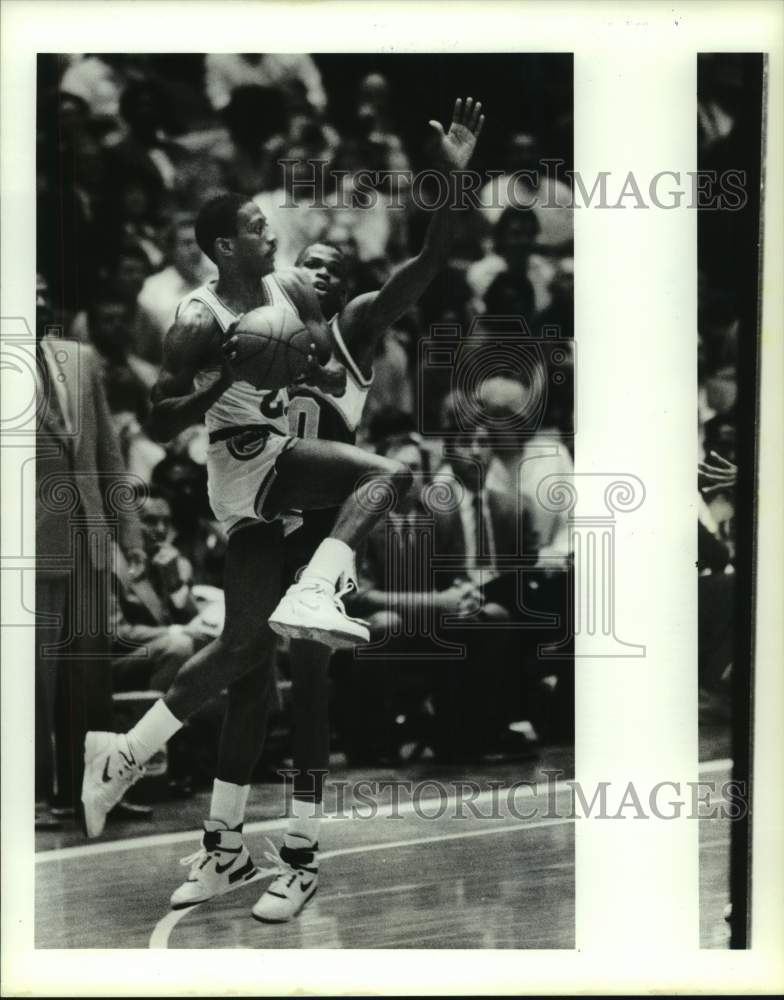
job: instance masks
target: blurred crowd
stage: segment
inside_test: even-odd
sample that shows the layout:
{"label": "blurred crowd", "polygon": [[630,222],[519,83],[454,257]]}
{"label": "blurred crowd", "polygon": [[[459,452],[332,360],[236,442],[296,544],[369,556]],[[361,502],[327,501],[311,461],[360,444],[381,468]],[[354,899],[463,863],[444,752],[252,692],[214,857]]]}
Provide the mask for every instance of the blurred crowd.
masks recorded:
{"label": "blurred crowd", "polygon": [[[701,170],[715,171],[718,176],[729,170],[746,172],[750,207],[736,212],[700,211],[698,221],[698,427],[700,459],[698,528],[700,683],[703,706],[709,716],[715,712],[725,719],[731,712],[731,679],[736,626],[734,577],[737,545],[736,488],[738,465],[751,456],[739,453],[739,411],[745,400],[739,398],[739,372],[749,371],[750,346],[757,335],[755,325],[758,298],[754,259],[761,238],[756,203],[751,197],[760,145],[759,124],[750,86],[753,57],[738,55],[701,55],[698,65],[698,162]],[[747,408],[754,390],[747,389]]]}
{"label": "blurred crowd", "polygon": [[[224,539],[205,495],[206,434],[196,426],[164,448],[145,431],[164,338],[181,297],[215,275],[194,239],[194,216],[206,198],[229,189],[257,199],[278,238],[277,266],[291,265],[302,247],[318,239],[340,246],[347,260],[350,296],[380,287],[399,262],[418,250],[427,215],[412,200],[406,177],[379,180],[371,206],[346,207],[360,170],[407,171],[428,166],[428,138],[412,144],[411,121],[434,114],[397,97],[393,73],[357,73],[338,113],[317,56],[218,54],[201,57],[89,54],[39,57],[37,157],[38,211],[38,330],[88,346],[108,407],[107,433],[117,438],[111,474],[131,473],[139,490],[137,548],[144,553],[139,574],[131,550],[118,563],[117,599],[111,609],[113,692],[164,690],[180,665],[220,629]],[[569,190],[559,181],[516,177],[518,171],[538,169],[544,150],[525,115],[494,107],[498,139],[478,165],[486,176],[476,208],[455,213],[453,251],[448,265],[417,306],[387,333],[375,362],[375,376],[359,437],[365,446],[401,454],[419,473],[422,490],[447,469],[484,472],[467,494],[490,490],[497,532],[519,532],[518,495],[524,497],[526,553],[533,571],[530,607],[564,610],[570,555],[565,517],[540,506],[536,487],[546,475],[572,471],[573,277],[572,210],[542,204],[553,194],[568,202]],[[497,735],[514,723],[530,744],[540,732],[557,739],[571,723],[568,655],[559,660],[565,681],[557,711],[552,711],[560,670],[536,668],[538,632],[495,631],[496,663],[522,665],[502,678],[478,667],[477,632],[455,628],[470,651],[463,677],[448,689],[422,665],[402,671],[337,660],[335,689],[343,692],[336,720],[355,759],[395,759],[405,741],[395,728],[403,718],[409,743],[440,747],[448,758],[504,749],[503,739],[466,749],[436,734],[461,731],[459,719],[482,712]],[[517,330],[522,318],[531,334],[530,365],[486,378],[480,392],[488,417],[519,429],[496,448],[479,421],[464,423],[452,373],[422,361],[421,342],[439,328],[486,346]],[[706,433],[721,441],[721,422],[732,409],[732,313],[705,294],[702,380]],[[394,610],[381,592],[388,570],[379,551],[364,558],[358,609],[388,635]],[[473,612],[465,599],[478,564],[469,511],[462,514],[463,583],[443,587],[442,610],[468,618]],[[514,615],[515,597],[498,594],[490,605],[500,622]],[[319,207],[309,209],[299,181],[316,177]],[[510,206],[509,192],[516,184],[529,209]],[[556,135],[570,134],[568,100]],[[367,711],[369,688],[376,692],[377,714]],[[282,703],[285,708],[285,653],[281,649]],[[325,162],[327,171],[314,174],[309,159]],[[410,509],[393,515],[404,525],[421,498]]]}

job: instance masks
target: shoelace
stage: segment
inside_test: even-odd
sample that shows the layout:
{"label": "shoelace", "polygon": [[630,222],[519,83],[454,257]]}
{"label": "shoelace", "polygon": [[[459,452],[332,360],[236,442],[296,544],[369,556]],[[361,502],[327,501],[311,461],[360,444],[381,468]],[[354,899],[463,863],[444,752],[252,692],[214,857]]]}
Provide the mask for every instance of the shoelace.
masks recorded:
{"label": "shoelace", "polygon": [[202,846],[193,853],[185,857],[180,859],[179,864],[186,867],[191,866],[194,868],[200,867],[198,863],[209,857],[212,852],[207,852]]}
{"label": "shoelace", "polygon": [[265,851],[263,856],[278,872],[278,873],[268,887],[268,889],[284,881],[286,889],[290,887],[303,871],[303,869],[294,868],[284,861],[270,839],[265,837],[265,839],[270,849]]}

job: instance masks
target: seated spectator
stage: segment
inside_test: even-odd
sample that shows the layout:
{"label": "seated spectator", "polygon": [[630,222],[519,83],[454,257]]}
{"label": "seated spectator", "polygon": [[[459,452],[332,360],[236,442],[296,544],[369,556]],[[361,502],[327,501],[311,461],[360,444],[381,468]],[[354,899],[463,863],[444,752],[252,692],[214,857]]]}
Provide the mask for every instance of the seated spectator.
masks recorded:
{"label": "seated spectator", "polygon": [[554,274],[549,284],[550,304],[536,315],[533,332],[539,334],[544,327],[560,330],[560,339],[574,339],[574,260],[570,257],[562,259],[557,263]]}
{"label": "seated spectator", "polygon": [[388,80],[381,74],[371,72],[360,81],[357,91],[356,118],[359,133],[368,148],[369,157],[367,166],[388,171],[410,171],[410,164],[395,126]]}
{"label": "seated spectator", "polygon": [[126,303],[106,289],[87,311],[87,318],[90,341],[97,353],[104,387],[110,411],[114,415],[130,413],[141,423],[146,420],[150,406],[150,391],[157,379],[157,369],[131,351],[132,335],[127,320]]}
{"label": "seated spectator", "polygon": [[161,347],[165,336],[173,323],[177,307],[186,294],[216,275],[215,267],[203,253],[196,242],[194,231],[194,217],[186,212],[174,216],[168,232],[166,246],[167,258],[170,262],[166,267],[146,279],[138,297],[138,303],[153,327],[158,345],[157,350],[149,352],[159,360]]}
{"label": "seated spectator", "polygon": [[538,143],[534,136],[521,132],[510,134],[503,165],[504,174],[493,178],[480,191],[479,197],[484,217],[491,226],[495,226],[506,209],[511,206],[530,209],[536,214],[539,225],[539,243],[553,253],[570,253],[573,235],[572,192],[565,183],[549,176],[541,163]]}
{"label": "seated spectator", "polygon": [[309,245],[322,240],[332,223],[325,201],[334,146],[331,133],[312,117],[298,115],[292,120],[287,141],[286,163],[279,162],[274,190],[262,191],[254,197],[277,238],[276,267],[292,266],[300,252]]}
{"label": "seated spectator", "polygon": [[[345,721],[354,750],[366,758],[394,753],[394,719],[404,698],[429,698],[436,712],[422,736],[443,761],[471,760],[493,751],[520,749],[520,739],[509,733],[508,724],[515,715],[520,671],[510,666],[514,638],[511,632],[493,626],[509,620],[509,612],[497,604],[481,600],[482,572],[492,573],[497,541],[498,551],[517,552],[518,528],[515,501],[493,496],[476,516],[474,500],[487,495],[480,485],[483,467],[489,460],[489,450],[472,436],[468,446],[455,445],[452,455],[455,466],[441,471],[441,500],[452,489],[464,499],[459,510],[425,492],[425,456],[414,438],[399,438],[382,451],[411,467],[418,481],[370,535],[359,563],[360,587],[350,603],[355,612],[370,617],[372,645],[377,645],[377,661],[371,666],[361,662],[352,674],[356,697],[363,706],[364,718]],[[448,664],[443,662],[444,648],[454,642],[466,646],[465,656],[456,655]]]}
{"label": "seated spectator", "polygon": [[540,545],[538,563],[542,568],[556,570],[567,566],[571,549],[567,512],[550,510],[539,496],[539,484],[550,475],[561,476],[568,480],[574,470],[572,457],[559,429],[543,422],[547,414],[546,407],[539,407],[532,395],[537,390],[517,378],[496,376],[485,381],[479,388],[478,397],[487,415],[487,423],[491,433],[495,425],[504,428],[503,443],[496,446],[487,481],[488,487],[518,496],[524,509],[530,513],[533,529]]}
{"label": "seated spectator", "polygon": [[[110,298],[124,306],[124,327],[128,340],[126,345],[133,356],[146,362],[150,367],[145,370],[145,381],[152,368],[160,363],[162,352],[162,343],[153,319],[138,299],[150,273],[147,255],[139,246],[133,243],[124,243],[106,275],[104,286],[98,290],[97,294]],[[72,338],[84,342],[90,341],[92,337],[89,321],[89,310],[83,310],[74,317],[70,332]]]}
{"label": "seated spectator", "polygon": [[192,566],[173,544],[174,533],[171,508],[167,498],[160,491],[152,490],[145,500],[140,514],[147,565],[144,576],[132,578],[120,566],[119,573],[118,605],[115,610],[114,648],[116,657],[112,664],[115,690],[166,690],[182,664],[219,633],[222,625],[222,595],[218,592],[210,595],[212,599],[200,608],[194,596]]}
{"label": "seated spectator", "polygon": [[220,185],[220,175],[205,158],[196,157],[181,143],[170,138],[169,133],[171,114],[164,88],[151,79],[131,84],[123,93],[120,102],[120,113],[127,127],[127,135],[109,150],[112,166],[119,187],[129,180],[146,191],[158,189],[169,197],[175,196],[181,204],[194,208],[204,189]]}
{"label": "seated spectator", "polygon": [[86,102],[92,117],[109,129],[116,127],[119,114],[121,94],[132,83],[146,78],[145,56],[114,53],[78,55],[65,72],[60,82],[60,91],[75,96]]}
{"label": "seated spectator", "polygon": [[288,155],[287,135],[288,127],[283,96],[271,88],[244,84],[233,91],[229,102],[221,111],[227,130],[225,137],[211,148],[210,156],[220,168],[222,185],[227,189],[251,196],[274,187],[277,177],[277,162],[280,157]]}
{"label": "seated spectator", "polygon": [[74,131],[69,141],[60,146],[56,144],[50,150],[54,174],[37,204],[37,242],[38,268],[49,280],[54,310],[59,316],[71,316],[88,304],[97,284],[107,245],[104,155],[97,138],[91,129]]}
{"label": "seated spectator", "polygon": [[111,257],[121,253],[124,246],[134,245],[144,254],[148,274],[162,266],[164,256],[163,242],[161,235],[161,210],[164,192],[159,180],[151,174],[142,174],[135,176],[121,174],[110,194],[107,206],[107,241],[108,251]]}
{"label": "seated spectator", "polygon": [[325,196],[331,223],[345,226],[351,233],[357,245],[361,261],[380,259],[398,261],[404,256],[407,246],[407,226],[406,213],[400,206],[399,200],[384,190],[386,183],[382,181],[368,194],[371,178],[367,171],[384,171],[385,152],[366,140],[344,140],[336,151],[330,168],[339,179],[337,188]]}
{"label": "seated spectator", "polygon": [[193,438],[189,436],[184,452],[171,448],[168,454],[153,470],[151,481],[153,488],[157,488],[167,495],[173,515],[174,543],[192,565],[196,576],[203,583],[221,587],[223,580],[223,568],[227,543],[227,538],[214,518],[207,498],[205,465],[193,459],[188,445],[193,443]]}
{"label": "seated spectator", "polygon": [[320,113],[325,109],[327,101],[318,69],[310,55],[280,53],[254,54],[212,53],[205,57],[205,83],[207,95],[213,108],[218,112],[229,104],[233,91],[240,86],[251,85],[274,88],[298,102],[301,88],[309,106]]}
{"label": "seated spectator", "polygon": [[535,251],[540,230],[538,218],[532,210],[509,207],[502,213],[493,231],[495,252],[472,264],[468,269],[466,277],[476,299],[477,311],[501,315],[518,315],[530,323],[536,310],[550,303],[547,286],[553,270]]}

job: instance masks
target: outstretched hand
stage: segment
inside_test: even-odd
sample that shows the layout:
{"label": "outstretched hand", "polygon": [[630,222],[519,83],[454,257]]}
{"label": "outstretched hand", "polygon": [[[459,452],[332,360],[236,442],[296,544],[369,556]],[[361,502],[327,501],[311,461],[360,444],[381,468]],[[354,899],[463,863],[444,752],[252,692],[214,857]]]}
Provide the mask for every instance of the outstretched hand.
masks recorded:
{"label": "outstretched hand", "polygon": [[464,169],[470,161],[485,119],[481,112],[482,106],[481,102],[474,103],[473,98],[467,97],[464,102],[459,97],[456,101],[449,130],[446,134],[440,122],[432,120],[428,123],[438,133],[440,141],[438,157],[443,167],[449,170],[457,170]]}

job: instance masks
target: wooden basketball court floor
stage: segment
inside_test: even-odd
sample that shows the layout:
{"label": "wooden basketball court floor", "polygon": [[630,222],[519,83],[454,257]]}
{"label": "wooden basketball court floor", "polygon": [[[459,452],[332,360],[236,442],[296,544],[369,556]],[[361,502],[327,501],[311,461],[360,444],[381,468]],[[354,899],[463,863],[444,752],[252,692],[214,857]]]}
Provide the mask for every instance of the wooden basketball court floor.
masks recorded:
{"label": "wooden basketball court floor", "polygon": [[[401,803],[396,816],[383,804],[374,818],[330,817],[322,824],[322,876],[318,894],[297,920],[285,925],[263,925],[250,918],[249,910],[272,876],[268,874],[230,894],[182,911],[169,911],[168,896],[188,872],[177,861],[197,849],[199,834],[185,809],[185,828],[120,839],[85,843],[71,836],[72,845],[39,851],[36,857],[36,948],[464,948],[565,949],[574,948],[574,821],[568,817],[570,789],[559,783],[554,810],[543,785],[535,798],[515,799],[521,812],[538,812],[531,820],[516,815],[504,796],[484,790],[474,802],[482,817],[441,795]],[[701,946],[727,947],[727,932],[724,920],[729,858],[729,820],[700,822]],[[245,827],[249,849],[258,867],[271,871],[264,857],[267,835],[279,845],[286,820],[276,818],[251,821]],[[730,775],[727,760],[702,764],[700,770],[718,778]]]}

